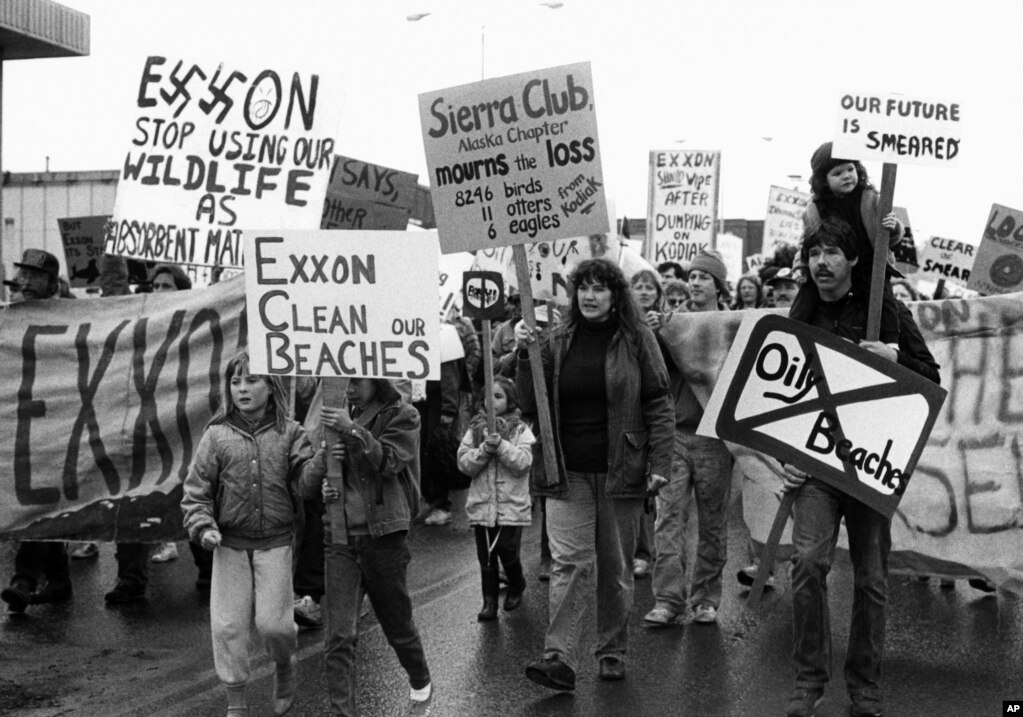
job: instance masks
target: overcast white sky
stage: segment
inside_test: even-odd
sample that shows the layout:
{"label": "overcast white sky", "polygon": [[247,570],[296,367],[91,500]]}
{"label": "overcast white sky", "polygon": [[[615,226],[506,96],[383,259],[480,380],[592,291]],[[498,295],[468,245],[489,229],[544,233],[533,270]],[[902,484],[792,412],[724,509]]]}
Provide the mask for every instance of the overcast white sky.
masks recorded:
{"label": "overcast white sky", "polygon": [[[807,2],[791,0],[650,1],[566,0],[555,10],[531,0],[289,0],[61,0],[92,17],[91,57],[4,63],[3,170],[18,172],[51,171],[117,169],[128,147],[134,100],[145,55],[155,54],[287,69],[294,67],[342,75],[346,101],[337,140],[337,152],[417,174],[428,184],[417,104],[418,93],[492,77],[583,61],[592,62],[604,177],[619,218],[646,216],[649,149],[677,148],[722,150],[722,215],[763,220],[770,184],[793,186],[787,175],[809,176],[809,157],[818,144],[833,137],[839,95],[846,92],[900,93],[961,103],[963,132],[959,168],[952,170],[900,164],[894,204],[907,208],[917,241],[933,234],[978,242],[992,202],[1023,210],[1023,44],[1008,28],[1023,28],[1023,4],[1017,0]],[[431,12],[419,22],[406,21],[407,14]],[[878,185],[881,165],[866,165]]]}

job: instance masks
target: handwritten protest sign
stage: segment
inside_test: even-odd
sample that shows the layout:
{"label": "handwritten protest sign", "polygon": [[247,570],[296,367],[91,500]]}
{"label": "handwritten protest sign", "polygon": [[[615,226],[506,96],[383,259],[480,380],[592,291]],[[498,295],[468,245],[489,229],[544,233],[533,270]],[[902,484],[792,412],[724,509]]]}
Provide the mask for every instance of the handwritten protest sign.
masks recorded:
{"label": "handwritten protest sign", "polygon": [[952,167],[958,163],[961,136],[960,105],[956,102],[924,99],[898,94],[843,94],[839,100],[839,108],[832,156],[896,164],[907,163]]}
{"label": "handwritten protest sign", "polygon": [[656,265],[666,261],[671,261],[686,265],[701,251],[715,246],[715,238],[721,153],[716,151],[680,150],[650,151],[647,235],[645,243],[644,258]]}
{"label": "handwritten protest sign", "polygon": [[336,156],[327,188],[320,228],[357,230],[364,229],[391,230],[402,230],[406,229],[414,202],[418,176],[344,156]]}
{"label": "handwritten protest sign", "polygon": [[443,253],[529,243],[609,231],[590,66],[586,62],[498,78],[419,95],[420,113],[434,209]]}
{"label": "handwritten protest sign", "polygon": [[73,288],[100,288],[101,259],[104,253],[104,228],[110,217],[106,215],[57,219],[64,250],[69,282]]}
{"label": "handwritten protest sign", "polygon": [[[568,298],[568,275],[578,262],[591,256],[585,237],[530,244],[525,247],[532,294],[537,299],[559,303],[566,303]],[[506,287],[517,289],[518,285],[510,248],[498,247],[477,251],[475,265],[479,270],[501,272]]]}
{"label": "handwritten protest sign", "polygon": [[923,245],[919,258],[920,263],[919,277],[934,280],[942,280],[965,287],[969,280],[974,260],[974,256],[977,249],[974,245],[956,240],[938,237],[932,237]]}
{"label": "handwritten protest sign", "polygon": [[337,377],[440,379],[436,340],[439,332],[436,275],[433,271],[408,271],[408,267],[437,267],[439,251],[430,234],[405,232],[296,230],[270,233],[247,232],[244,251],[249,333],[253,373]]}
{"label": "handwritten protest sign", "polygon": [[[947,393],[944,389],[914,373],[830,333],[783,317],[773,315],[750,317],[741,326],[697,432],[752,447],[798,467],[890,517],[904,493]],[[898,416],[898,421],[878,422],[877,416]]]}
{"label": "handwritten protest sign", "polygon": [[242,229],[314,229],[320,226],[324,195],[334,156],[334,140],[340,117],[340,86],[332,79],[324,82],[319,74],[295,71],[291,68],[235,67],[228,64],[155,56],[148,57],[140,75],[130,147],[125,155],[118,184],[113,221],[104,249],[109,254],[154,261],[240,268]]}
{"label": "handwritten protest sign", "polygon": [[1023,287],[1023,212],[996,204],[993,204],[966,288],[988,295],[1001,294],[1020,291]]}
{"label": "handwritten protest sign", "polygon": [[803,229],[802,217],[810,201],[810,194],[796,190],[771,185],[769,195],[763,235],[762,253],[769,256],[773,254],[777,246],[786,244],[796,246],[800,246]]}

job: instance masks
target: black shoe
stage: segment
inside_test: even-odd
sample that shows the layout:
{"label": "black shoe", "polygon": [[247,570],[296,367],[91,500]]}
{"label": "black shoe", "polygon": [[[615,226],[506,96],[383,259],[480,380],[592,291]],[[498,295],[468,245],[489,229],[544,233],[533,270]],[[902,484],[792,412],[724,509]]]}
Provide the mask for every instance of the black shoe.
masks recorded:
{"label": "black shoe", "polygon": [[569,666],[562,662],[559,656],[555,655],[533,663],[526,667],[526,677],[536,683],[552,689],[567,691],[574,690],[576,678],[575,673]]}
{"label": "black shoe", "polygon": [[484,597],[483,607],[476,617],[479,622],[487,622],[495,620],[497,617],[497,600],[496,596],[491,595]]}
{"label": "black shoe", "polygon": [[604,655],[599,660],[599,679],[606,681],[620,681],[624,679],[625,675],[625,665],[624,660],[619,657],[612,655]]}
{"label": "black shoe", "polygon": [[146,598],[144,589],[133,588],[119,583],[116,587],[105,595],[105,601],[107,605],[119,605],[143,602]]}
{"label": "black shoe", "polygon": [[526,588],[526,581],[524,576],[521,562],[516,559],[513,563],[504,566],[509,580],[503,607],[504,610],[509,612],[515,610],[521,605],[523,594]]}
{"label": "black shoe", "polygon": [[46,584],[31,595],[31,604],[42,604],[54,602],[61,602],[69,600],[72,596],[72,588],[70,584],[58,585]]}
{"label": "black shoe", "polygon": [[13,613],[24,613],[25,609],[31,602],[31,591],[26,583],[19,581],[0,591],[0,599],[7,603],[9,611]]}

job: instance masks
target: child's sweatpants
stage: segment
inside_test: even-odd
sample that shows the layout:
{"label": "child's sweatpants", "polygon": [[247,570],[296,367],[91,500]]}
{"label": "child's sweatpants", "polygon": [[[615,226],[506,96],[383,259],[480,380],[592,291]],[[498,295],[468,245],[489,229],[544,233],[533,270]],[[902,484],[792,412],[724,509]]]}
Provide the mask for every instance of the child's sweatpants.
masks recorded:
{"label": "child's sweatpants", "polygon": [[273,662],[286,665],[297,650],[297,629],[293,615],[292,570],[292,546],[287,545],[267,550],[238,550],[221,546],[214,551],[210,603],[211,629],[215,669],[219,678],[226,684],[244,684],[250,676],[249,656],[250,626],[253,622]]}

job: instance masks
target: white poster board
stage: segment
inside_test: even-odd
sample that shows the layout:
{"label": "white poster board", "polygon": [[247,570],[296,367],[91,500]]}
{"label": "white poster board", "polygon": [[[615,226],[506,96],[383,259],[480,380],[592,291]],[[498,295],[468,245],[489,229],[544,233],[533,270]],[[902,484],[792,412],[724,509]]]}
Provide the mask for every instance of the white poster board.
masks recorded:
{"label": "white poster board", "polygon": [[919,254],[919,267],[918,278],[925,278],[935,281],[944,280],[946,284],[951,283],[966,288],[974,262],[977,247],[961,241],[939,237],[932,237],[923,244]]}
{"label": "white poster board", "polygon": [[582,63],[523,73],[425,93],[419,96],[420,114],[434,210],[443,253],[530,243],[609,231],[590,66]]}
{"label": "white poster board", "polygon": [[896,164],[906,163],[948,167],[956,166],[960,149],[961,132],[959,103],[953,101],[926,99],[898,94],[860,94],[851,93],[840,96],[832,157],[837,157]]}
{"label": "white poster board", "polygon": [[111,227],[105,242],[105,253],[151,261],[240,268],[242,230],[268,228],[313,229],[319,227],[326,187],[334,159],[334,140],[342,111],[340,81],[292,68],[242,67],[220,62],[150,56],[142,69],[131,124],[130,143],[121,166]]}
{"label": "white poster board", "polygon": [[772,256],[779,245],[787,244],[798,247],[801,243],[803,228],[802,217],[812,197],[809,193],[771,185],[764,226],[761,254]]}
{"label": "white poster board", "polygon": [[[263,374],[344,377],[439,379],[437,288],[438,244],[432,233],[392,231],[291,230],[275,232],[247,232],[244,244],[248,338],[253,372]],[[421,267],[421,271],[409,271],[408,267]]]}
{"label": "white poster board", "polygon": [[656,150],[650,152],[646,249],[643,257],[655,266],[667,260],[686,266],[699,252],[715,246],[716,221],[719,190],[721,153],[717,151],[687,150]]}

